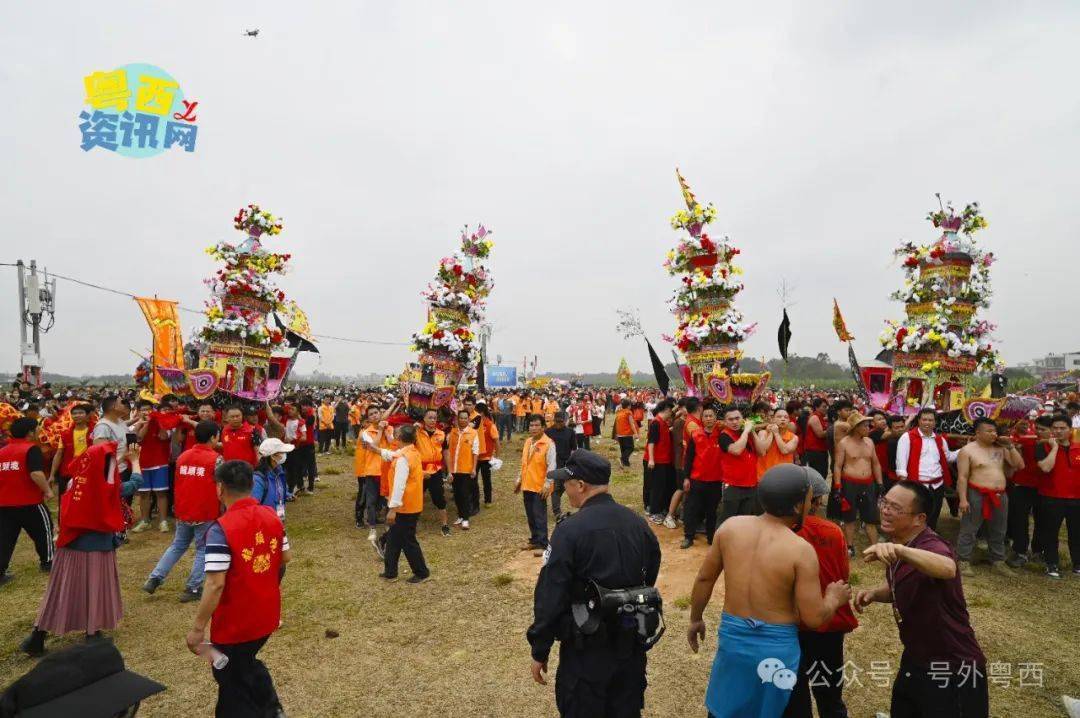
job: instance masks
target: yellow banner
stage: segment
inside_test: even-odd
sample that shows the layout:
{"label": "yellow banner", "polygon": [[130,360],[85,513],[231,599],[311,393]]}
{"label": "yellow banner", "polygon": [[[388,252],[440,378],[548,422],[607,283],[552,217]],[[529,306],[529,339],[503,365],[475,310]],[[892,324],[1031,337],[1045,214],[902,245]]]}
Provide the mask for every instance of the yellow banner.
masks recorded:
{"label": "yellow banner", "polygon": [[153,391],[155,395],[160,396],[171,391],[156,369],[159,365],[184,369],[183,352],[183,342],[176,301],[153,298],[136,297],[135,299],[146,319],[153,336],[153,354],[151,361],[154,367],[153,380]]}

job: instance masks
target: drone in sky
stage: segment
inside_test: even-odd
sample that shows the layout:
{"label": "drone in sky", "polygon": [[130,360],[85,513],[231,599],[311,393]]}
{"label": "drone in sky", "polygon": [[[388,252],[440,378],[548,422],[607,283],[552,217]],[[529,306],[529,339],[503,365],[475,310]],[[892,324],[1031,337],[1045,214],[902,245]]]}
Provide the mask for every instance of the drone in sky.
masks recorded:
{"label": "drone in sky", "polygon": [[243,34],[248,37],[257,37],[259,34],[259,29],[257,28],[253,30],[245,30]]}

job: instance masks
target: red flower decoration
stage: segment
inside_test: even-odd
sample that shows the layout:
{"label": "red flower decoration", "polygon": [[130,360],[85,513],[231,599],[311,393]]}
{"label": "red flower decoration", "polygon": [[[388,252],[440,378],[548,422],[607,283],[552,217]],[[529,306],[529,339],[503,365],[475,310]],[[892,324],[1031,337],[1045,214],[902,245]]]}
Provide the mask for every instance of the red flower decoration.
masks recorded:
{"label": "red flower decoration", "polygon": [[455,265],[452,270],[455,276],[461,276],[463,272],[462,267],[459,265]]}
{"label": "red flower decoration", "polygon": [[897,332],[896,337],[896,341],[899,346],[907,335],[908,331],[906,327],[901,327]]}

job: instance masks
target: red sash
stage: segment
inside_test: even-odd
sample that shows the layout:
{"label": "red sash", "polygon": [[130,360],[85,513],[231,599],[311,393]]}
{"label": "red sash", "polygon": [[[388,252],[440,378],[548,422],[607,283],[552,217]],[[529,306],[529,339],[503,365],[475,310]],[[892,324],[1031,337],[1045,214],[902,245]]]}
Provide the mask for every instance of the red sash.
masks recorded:
{"label": "red sash", "polygon": [[1000,491],[969,484],[969,488],[974,490],[981,494],[983,498],[982,505],[982,515],[984,520],[988,520],[992,518],[994,510],[1000,508],[1002,504],[1001,496],[1005,491]]}
{"label": "red sash", "polygon": [[63,547],[82,535],[89,532],[110,533],[121,531],[125,528],[121,497],[121,482],[117,468],[116,453],[117,445],[114,441],[90,447],[72,462],[71,468],[72,478],[62,498],[60,508],[60,531],[57,543],[58,547]]}

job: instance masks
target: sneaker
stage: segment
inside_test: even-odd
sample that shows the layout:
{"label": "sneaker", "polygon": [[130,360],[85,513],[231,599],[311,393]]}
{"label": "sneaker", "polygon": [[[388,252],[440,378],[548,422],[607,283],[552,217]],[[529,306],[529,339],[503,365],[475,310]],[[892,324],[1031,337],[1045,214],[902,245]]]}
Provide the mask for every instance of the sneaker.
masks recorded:
{"label": "sneaker", "polygon": [[377,533],[374,528],[370,528],[368,534],[367,540],[372,543],[375,543],[377,537]]}
{"label": "sneaker", "polygon": [[1080,718],[1080,700],[1066,695],[1061,696],[1062,703],[1069,718]]}
{"label": "sneaker", "polygon": [[662,525],[663,521],[663,516],[659,514],[652,514],[654,515],[649,515],[648,519],[654,524]]}
{"label": "sneaker", "polygon": [[460,517],[459,517],[454,521],[453,525],[455,526],[459,526],[463,523],[464,519]]}
{"label": "sneaker", "polygon": [[385,572],[379,574],[379,578],[384,580],[386,583],[390,583],[397,582],[400,578],[396,575],[392,576],[388,576]]}
{"label": "sneaker", "polygon": [[972,577],[975,575],[973,570],[969,561],[959,560],[958,565],[959,571],[961,576],[968,577]]}
{"label": "sneaker", "polygon": [[681,543],[680,546],[681,549],[686,549],[690,548],[693,544],[692,539],[684,538]]}
{"label": "sneaker", "polygon": [[1015,578],[1016,572],[1010,568],[1003,562],[999,561],[992,562],[991,571],[992,574],[1008,578]]}
{"label": "sneaker", "polygon": [[181,603],[195,602],[201,600],[202,594],[201,588],[194,591],[186,587],[183,592],[180,594],[179,601]]}
{"label": "sneaker", "polygon": [[158,528],[160,533],[167,533],[171,530],[167,520],[162,520],[159,524]]}
{"label": "sneaker", "polygon": [[406,583],[413,584],[418,584],[423,583],[427,581],[432,577],[428,574],[423,576],[415,575],[406,580]]}
{"label": "sneaker", "polygon": [[151,575],[146,581],[142,587],[142,590],[152,595],[162,583],[162,579]]}
{"label": "sneaker", "polygon": [[443,525],[441,529],[442,536],[445,537],[449,537],[451,534],[451,530],[449,526],[447,525]]}
{"label": "sneaker", "polygon": [[307,496],[313,496],[315,492],[314,491],[313,489],[307,489],[302,492],[302,493]]}
{"label": "sneaker", "polygon": [[150,528],[150,522],[146,520],[141,520],[131,529],[131,533],[140,533],[145,531]]}
{"label": "sneaker", "polygon": [[1073,575],[1080,576],[1080,566],[1076,566],[1078,567],[1074,567],[1072,571]]}
{"label": "sneaker", "polygon": [[461,525],[461,529],[464,530],[469,530],[470,526],[468,520],[464,520]]}
{"label": "sneaker", "polygon": [[1006,560],[1007,565],[1012,568],[1020,568],[1026,565],[1028,561],[1028,555],[1025,553],[1019,553]]}
{"label": "sneaker", "polygon": [[1048,565],[1046,568],[1046,574],[1048,578],[1055,579],[1061,579],[1061,574],[1059,568],[1056,566]]}
{"label": "sneaker", "polygon": [[381,538],[377,538],[371,542],[379,560],[385,560],[385,539],[380,537]]}
{"label": "sneaker", "polygon": [[663,527],[670,529],[677,529],[677,524],[674,518],[669,514],[664,518],[663,523]]}
{"label": "sneaker", "polygon": [[856,556],[855,547],[853,546],[848,546],[848,553],[849,559],[854,559]]}
{"label": "sneaker", "polygon": [[0,587],[1,587],[13,581],[16,577],[10,572],[6,572],[0,576]]}

